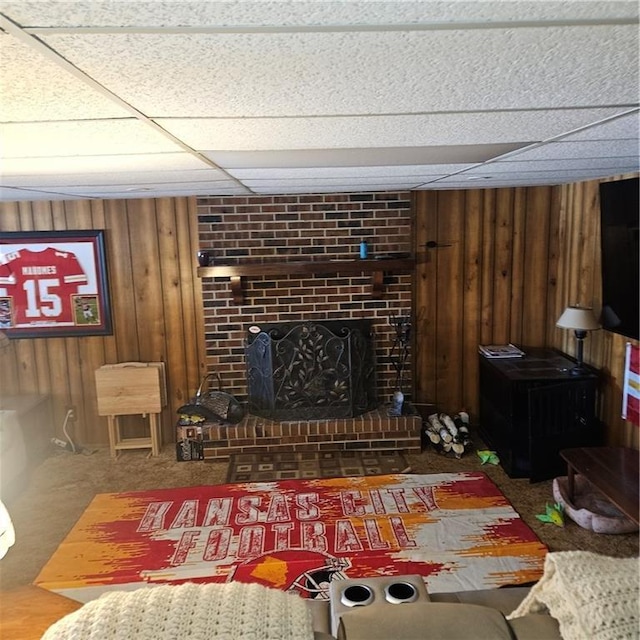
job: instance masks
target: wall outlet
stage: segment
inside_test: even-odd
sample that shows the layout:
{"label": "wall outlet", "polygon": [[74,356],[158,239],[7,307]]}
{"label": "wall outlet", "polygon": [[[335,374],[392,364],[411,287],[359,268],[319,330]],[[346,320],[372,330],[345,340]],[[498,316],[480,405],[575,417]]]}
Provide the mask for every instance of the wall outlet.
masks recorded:
{"label": "wall outlet", "polygon": [[67,412],[68,420],[69,422],[73,422],[77,420],[77,414],[75,406],[67,406]]}

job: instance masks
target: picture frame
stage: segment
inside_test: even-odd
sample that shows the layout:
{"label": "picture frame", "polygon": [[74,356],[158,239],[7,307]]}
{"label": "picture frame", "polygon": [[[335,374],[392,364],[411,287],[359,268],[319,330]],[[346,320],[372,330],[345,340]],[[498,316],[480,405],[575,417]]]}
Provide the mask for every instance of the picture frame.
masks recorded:
{"label": "picture frame", "polygon": [[113,332],[103,230],[70,230],[66,231],[34,231],[0,232],[0,330],[10,338],[36,338],[109,335]]}

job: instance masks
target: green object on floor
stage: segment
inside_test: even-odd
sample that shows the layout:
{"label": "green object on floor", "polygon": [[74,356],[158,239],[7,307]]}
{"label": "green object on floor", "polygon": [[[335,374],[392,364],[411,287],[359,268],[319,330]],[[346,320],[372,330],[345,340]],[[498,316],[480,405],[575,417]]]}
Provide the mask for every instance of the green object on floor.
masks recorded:
{"label": "green object on floor", "polygon": [[556,503],[551,506],[548,502],[546,505],[546,513],[537,515],[536,518],[543,522],[555,524],[557,526],[564,527],[564,516],[563,505],[560,503]]}
{"label": "green object on floor", "polygon": [[478,450],[477,453],[481,461],[482,466],[487,463],[497,465],[500,463],[499,457],[495,451],[485,450]]}

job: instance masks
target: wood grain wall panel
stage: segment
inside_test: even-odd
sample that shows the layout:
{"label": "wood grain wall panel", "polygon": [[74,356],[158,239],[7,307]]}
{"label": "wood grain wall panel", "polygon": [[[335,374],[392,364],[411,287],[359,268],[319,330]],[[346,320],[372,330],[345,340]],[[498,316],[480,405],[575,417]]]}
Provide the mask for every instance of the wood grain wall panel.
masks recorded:
{"label": "wood grain wall panel", "polygon": [[480,332],[480,339],[479,344],[489,344],[494,343],[493,326],[494,309],[493,296],[493,283],[494,279],[492,268],[495,251],[495,246],[493,233],[496,221],[496,211],[495,206],[496,190],[482,190],[483,207],[478,213],[482,220],[482,246],[479,258],[480,269],[482,276]]}
{"label": "wood grain wall panel", "polygon": [[[563,200],[563,189],[558,187],[551,190],[550,209],[553,213],[549,217],[549,223],[547,243],[548,248],[547,259],[547,284],[546,307],[552,312],[560,306],[561,294],[558,284],[560,278],[559,273],[561,263],[560,238],[563,231],[563,215],[561,207]],[[547,321],[546,326],[544,344],[549,345],[553,344],[556,330],[555,323]]]}
{"label": "wood grain wall panel", "polygon": [[[440,410],[452,413],[464,408],[477,417],[478,403],[478,344],[514,342],[521,345],[538,346],[545,344],[547,322],[549,273],[549,235],[553,190],[548,187],[492,190],[469,190],[465,192],[440,192],[429,199],[417,196],[415,200],[417,229],[430,229],[433,225],[426,217],[436,220],[437,243],[453,245],[437,249],[437,259],[430,262],[431,271],[424,270],[416,280],[416,309],[429,308],[434,319],[428,323],[418,322],[416,340],[418,354],[414,379],[418,382],[429,377],[431,369],[435,368],[436,385],[416,388],[416,400],[421,403],[434,403]],[[428,283],[429,278],[437,283],[436,291]],[[423,345],[431,345],[427,351]]]}
{"label": "wood grain wall panel", "polygon": [[[575,339],[572,332],[555,328],[555,322],[565,307],[570,304],[579,304],[593,307],[597,317],[600,313],[602,296],[601,283],[600,220],[599,185],[601,181],[588,181],[562,187],[558,251],[560,255],[558,280],[559,284],[555,307],[548,314],[550,327],[551,345],[571,355],[576,355]],[[627,342],[638,343],[623,336],[603,330],[588,333],[584,346],[584,360],[601,371],[603,378],[603,391],[600,415],[605,426],[607,443],[613,445],[623,445],[639,448],[638,428],[622,419],[621,414],[625,351]],[[606,180],[617,180],[637,176],[637,174],[612,177]]]}
{"label": "wood grain wall panel", "polygon": [[461,191],[447,191],[439,193],[439,206],[446,210],[446,215],[438,215],[438,241],[443,247],[436,249],[437,263],[437,282],[438,290],[437,299],[440,305],[437,320],[437,342],[443,346],[438,351],[436,366],[437,383],[436,392],[446,405],[450,405],[462,396],[463,378],[459,374],[460,364],[463,360],[463,312],[465,301],[463,293],[463,277],[464,239],[459,233],[464,224],[465,193]]}
{"label": "wood grain wall panel", "polygon": [[414,380],[414,397],[423,400],[436,397],[436,370],[433,355],[436,349],[436,325],[437,309],[433,302],[437,300],[437,249],[427,247],[427,242],[434,242],[437,237],[437,192],[433,191],[414,192],[412,199],[413,210],[424,212],[422,216],[414,216],[416,269],[413,300],[414,316],[413,346]]}
{"label": "wood grain wall panel", "polygon": [[493,272],[494,276],[493,283],[493,304],[500,313],[494,314],[493,341],[500,344],[509,342],[512,310],[511,300],[513,254],[513,221],[514,189],[502,189],[497,192],[496,203],[496,223],[494,231],[495,244]]}
{"label": "wood grain wall panel", "polygon": [[[180,379],[184,380],[186,376],[186,361],[183,340],[175,340],[172,344],[173,354],[169,363],[166,354],[167,338],[172,335],[179,336],[183,330],[183,318],[181,310],[179,267],[179,258],[176,234],[176,212],[171,199],[163,199],[158,201],[157,221],[158,243],[158,252],[162,259],[158,261],[160,281],[160,297],[164,311],[163,318],[161,354],[158,359],[167,362],[167,379],[172,381]],[[166,390],[170,396],[174,397],[173,385]]]}
{"label": "wood grain wall panel", "polygon": [[[193,328],[189,331],[184,331],[181,335],[184,353],[184,378],[174,377],[175,384],[172,388],[173,402],[178,406],[186,403],[195,393],[203,376],[206,372],[204,338],[205,333],[203,307],[203,295],[200,278],[193,279],[193,259],[199,247],[199,239],[196,225],[184,225],[177,222],[175,227],[178,253],[178,283],[180,298],[180,310],[183,326]],[[189,199],[174,200],[176,221],[197,217],[194,201]]]}
{"label": "wood grain wall panel", "polygon": [[[477,419],[478,401],[477,344],[514,342],[524,346],[553,346],[575,357],[575,339],[572,332],[561,330],[554,325],[567,304],[591,305],[599,315],[601,298],[600,253],[599,181],[564,186],[466,191],[463,201],[452,192],[419,193],[414,196],[416,254],[418,259],[414,297],[416,314],[414,374],[416,402],[435,404],[440,411],[455,412],[464,407]],[[601,418],[606,427],[607,443],[638,447],[638,429],[620,418],[626,338],[606,331],[590,332],[585,344],[585,360],[603,372]],[[464,247],[462,260],[457,259],[454,252],[442,254],[445,249],[424,250],[425,240],[456,243]],[[479,291],[471,284],[478,277]],[[461,350],[452,345],[451,340],[463,346]],[[450,286],[449,296],[444,291],[445,283]],[[462,320],[460,332],[455,326]]]}
{"label": "wood grain wall panel", "polygon": [[[136,326],[136,312],[134,282],[134,276],[131,263],[131,242],[128,227],[129,223],[128,206],[127,200],[106,200],[105,205],[105,220],[110,221],[117,220],[118,224],[114,227],[113,222],[108,223],[110,232],[105,239],[105,248],[109,267],[109,285],[111,293],[112,309],[112,320],[114,328],[114,337],[111,354],[115,362],[139,360],[137,335],[134,330]],[[116,298],[118,303],[114,305]]]}
{"label": "wood grain wall panel", "polygon": [[[515,333],[512,341],[529,346],[544,346],[546,337],[547,297],[549,282],[548,274],[550,253],[549,240],[551,188],[528,189],[521,209],[516,202],[516,212],[515,216],[522,219],[523,242],[514,248],[517,257],[518,252],[522,252],[524,268],[515,280],[514,287],[518,289],[518,295],[513,298],[522,303],[514,305],[522,321],[522,329],[519,335]],[[528,242],[531,237],[537,238],[537,242]]]}
{"label": "wood grain wall panel", "polygon": [[[523,276],[526,272],[527,259],[531,252],[527,252],[526,236],[527,204],[526,193],[524,189],[514,189],[513,217],[512,226],[512,237],[511,241],[512,249],[511,276],[511,297],[517,299],[524,299],[526,278]],[[522,344],[523,324],[530,320],[524,307],[515,305],[511,309],[509,328],[510,341],[518,344]]]}
{"label": "wood grain wall panel", "polygon": [[472,381],[478,378],[478,370],[477,345],[481,343],[481,324],[477,322],[472,323],[468,322],[468,318],[480,318],[482,310],[482,275],[480,258],[482,250],[483,235],[482,213],[484,200],[483,195],[478,189],[465,194],[464,238],[463,311],[462,342],[463,347],[462,358],[465,374],[460,377],[462,386],[461,409],[474,405],[476,389]]}
{"label": "wood grain wall panel", "polygon": [[[82,444],[107,444],[106,419],[97,416],[94,371],[103,364],[138,360],[147,361],[161,360],[166,363],[169,407],[163,413],[163,436],[166,443],[175,441],[176,410],[195,386],[204,368],[204,344],[200,280],[196,277],[197,227],[195,199],[179,198],[155,200],[89,200],[0,204],[0,229],[4,231],[93,229],[104,229],[106,254],[114,330],[113,335],[66,338],[11,339],[8,347],[0,352],[0,382],[3,395],[42,393],[52,398],[52,421],[60,438],[67,405],[76,407],[78,421],[68,426],[70,433]],[[128,429],[141,431],[142,425],[133,420]]]}
{"label": "wood grain wall panel", "polygon": [[134,301],[135,329],[139,353],[144,352],[150,354],[150,360],[158,360],[162,354],[160,346],[163,341],[162,291],[160,277],[158,246],[158,232],[155,215],[155,200],[143,200],[135,212],[135,224],[130,225],[129,230]]}

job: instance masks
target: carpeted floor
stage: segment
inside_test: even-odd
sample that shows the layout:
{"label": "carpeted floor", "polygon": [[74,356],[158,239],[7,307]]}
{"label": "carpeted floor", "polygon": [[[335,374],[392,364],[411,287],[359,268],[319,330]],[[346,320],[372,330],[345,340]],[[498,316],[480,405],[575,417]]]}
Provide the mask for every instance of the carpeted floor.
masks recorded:
{"label": "carpeted floor", "polygon": [[[7,503],[16,527],[17,541],[0,563],[0,586],[3,590],[31,584],[94,497],[100,493],[132,491],[226,483],[227,464],[200,461],[176,462],[175,447],[167,444],[158,458],[148,458],[145,451],[125,451],[116,462],[110,458],[107,446],[90,456],[76,455],[60,450],[52,450],[51,455],[33,471],[21,494]],[[545,503],[553,500],[552,481],[532,484],[526,479],[510,480],[500,466],[482,465],[475,453],[465,454],[461,459],[449,458],[438,454],[430,448],[417,455],[406,455],[413,473],[421,474],[481,470],[493,480],[526,522],[551,551],[584,550],[619,557],[638,556],[638,534],[613,535],[595,534],[569,521],[564,528],[538,521],[535,516],[544,512]],[[475,436],[476,445],[481,446]]]}
{"label": "carpeted floor", "polygon": [[229,464],[226,483],[245,482],[261,482],[275,480],[323,478],[379,475],[410,472],[411,468],[404,455],[400,452],[384,450],[380,451],[371,450],[365,451],[352,450],[348,451],[294,452],[232,455]]}

